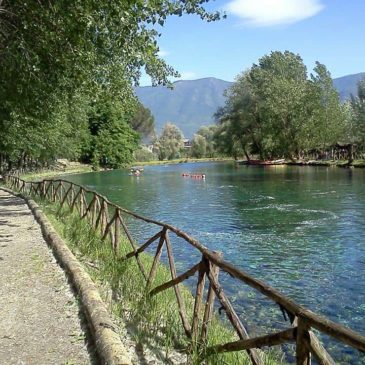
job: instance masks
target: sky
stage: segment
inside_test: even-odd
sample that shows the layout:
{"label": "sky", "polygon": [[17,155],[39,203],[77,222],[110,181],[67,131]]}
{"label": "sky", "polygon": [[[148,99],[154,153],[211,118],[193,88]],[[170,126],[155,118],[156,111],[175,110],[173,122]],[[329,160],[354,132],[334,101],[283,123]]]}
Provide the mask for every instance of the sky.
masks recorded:
{"label": "sky", "polygon": [[[248,69],[264,55],[276,50],[281,51],[287,50],[300,54],[310,73],[317,61],[326,65],[334,78],[365,71],[365,0],[218,0],[207,3],[207,9],[225,11],[228,19],[208,23],[193,15],[187,15],[180,17],[170,17],[162,28],[158,29],[161,33],[159,40],[160,55],[181,74],[181,79],[190,80],[208,77],[214,77],[232,82],[238,74]],[[140,84],[143,86],[152,84],[147,76],[143,74]]]}

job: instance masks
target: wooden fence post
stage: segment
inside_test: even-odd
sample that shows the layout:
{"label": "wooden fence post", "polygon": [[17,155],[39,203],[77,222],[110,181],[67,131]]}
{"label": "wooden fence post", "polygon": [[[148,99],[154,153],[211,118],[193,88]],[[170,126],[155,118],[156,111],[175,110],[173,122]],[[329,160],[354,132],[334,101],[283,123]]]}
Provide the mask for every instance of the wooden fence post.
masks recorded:
{"label": "wooden fence post", "polygon": [[206,272],[208,267],[207,264],[208,264],[206,259],[203,254],[198,273],[198,280],[196,290],[195,300],[194,305],[192,325],[192,339],[193,345],[197,345],[198,337],[198,331],[201,315],[201,308],[202,304],[203,294],[205,283]]}
{"label": "wooden fence post", "polygon": [[114,253],[117,255],[120,249],[120,209],[118,208],[116,208],[115,218],[114,225],[115,225],[114,230]]}
{"label": "wooden fence post", "polygon": [[80,191],[79,197],[80,201],[79,203],[80,205],[80,216],[82,219],[84,212],[84,202],[83,198],[84,190],[81,186]]}
{"label": "wooden fence post", "polygon": [[[174,285],[175,294],[177,299],[179,311],[179,314],[186,334],[188,338],[191,338],[191,329],[189,323],[187,319],[185,305],[178,285]],[[165,238],[167,251],[168,255],[169,263],[172,279],[176,279],[177,275],[176,270],[172,249],[168,233],[168,231],[166,231]]]}
{"label": "wooden fence post", "polygon": [[310,365],[311,363],[311,358],[309,350],[306,345],[306,343],[310,340],[309,333],[309,327],[305,320],[301,317],[299,315],[297,322],[297,327],[296,350],[296,364],[299,365]]}
{"label": "wooden fence post", "polygon": [[[215,295],[215,293],[212,287],[211,283],[209,283],[208,293],[207,294],[207,298],[203,320],[201,332],[201,343],[205,343],[207,337],[207,333],[208,327],[212,318],[213,314]],[[219,267],[215,265],[210,262],[208,262],[209,268],[208,266],[208,270],[211,272],[213,277],[218,281],[219,271]],[[218,258],[222,258],[222,253],[220,252],[213,251],[217,256]]]}
{"label": "wooden fence post", "polygon": [[163,245],[165,240],[166,228],[164,227],[163,231],[161,236],[157,247],[156,252],[147,282],[146,287],[146,291],[149,291],[154,280],[157,272],[158,263],[160,259],[162,252]]}

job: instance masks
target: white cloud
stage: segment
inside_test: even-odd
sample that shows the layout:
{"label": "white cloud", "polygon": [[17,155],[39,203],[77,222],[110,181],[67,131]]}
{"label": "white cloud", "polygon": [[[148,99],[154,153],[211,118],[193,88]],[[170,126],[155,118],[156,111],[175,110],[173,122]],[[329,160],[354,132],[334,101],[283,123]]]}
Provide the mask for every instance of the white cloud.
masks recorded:
{"label": "white cloud", "polygon": [[170,54],[169,53],[169,52],[165,50],[161,50],[161,48],[158,52],[158,56],[163,58],[164,57]]}
{"label": "white cloud", "polygon": [[282,24],[291,24],[315,15],[323,9],[323,5],[320,0],[233,0],[228,3],[226,7],[226,11],[243,19],[246,24],[254,26],[270,26]]}
{"label": "white cloud", "polygon": [[180,72],[180,76],[181,75],[179,79],[185,80],[189,80],[197,78],[197,74],[194,72],[190,71],[186,71],[184,72]]}

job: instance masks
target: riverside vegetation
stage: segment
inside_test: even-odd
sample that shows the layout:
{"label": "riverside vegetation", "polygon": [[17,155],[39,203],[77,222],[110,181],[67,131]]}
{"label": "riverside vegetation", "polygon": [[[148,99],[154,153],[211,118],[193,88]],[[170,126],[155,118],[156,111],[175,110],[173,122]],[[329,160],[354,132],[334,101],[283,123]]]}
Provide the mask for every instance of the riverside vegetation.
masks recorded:
{"label": "riverside vegetation", "polygon": [[[179,351],[187,355],[187,363],[198,365],[204,363],[212,365],[230,364],[235,365],[250,365],[251,361],[246,353],[232,353],[211,355],[204,360],[204,354],[196,347],[191,348],[180,323],[179,310],[175,298],[174,290],[170,288],[151,298],[145,290],[145,281],[135,260],[122,260],[114,254],[111,242],[107,239],[103,241],[101,235],[97,232],[85,221],[81,221],[77,212],[72,212],[67,208],[62,208],[56,203],[50,203],[38,197],[37,201],[56,229],[85,267],[95,282],[105,289],[105,287],[111,290],[113,294],[103,298],[110,302],[113,314],[122,319],[133,332],[136,342],[142,345],[158,346],[164,350],[167,359],[172,351]],[[219,316],[215,315],[212,320],[207,338],[206,347],[236,340],[237,337],[233,331],[227,327]],[[278,349],[260,353],[264,365],[284,365],[283,353]],[[187,287],[183,286],[181,291],[189,319],[192,319],[194,298],[190,291]],[[158,286],[171,280],[170,271],[163,265],[159,265],[154,282]],[[150,272],[153,262],[153,256],[143,253],[139,256],[145,269]],[[123,257],[129,253],[128,246],[128,241],[125,236],[121,242],[120,257]]]}

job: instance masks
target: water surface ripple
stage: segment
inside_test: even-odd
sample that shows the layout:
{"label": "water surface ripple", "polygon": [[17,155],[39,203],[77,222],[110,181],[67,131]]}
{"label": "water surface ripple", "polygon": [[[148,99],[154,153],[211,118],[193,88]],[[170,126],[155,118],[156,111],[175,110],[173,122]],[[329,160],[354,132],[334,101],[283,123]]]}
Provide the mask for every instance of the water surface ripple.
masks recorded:
{"label": "water surface ripple", "polygon": [[[123,170],[67,176],[66,179],[92,188],[107,196],[111,200],[132,211],[175,225],[198,239],[210,249],[224,252],[224,258],[238,267],[263,280],[301,304],[365,335],[365,170],[316,167],[273,166],[269,167],[234,167],[232,163],[202,163],[147,167],[140,177],[129,176],[127,171]],[[233,299],[238,312],[248,317],[247,323],[251,331],[264,334],[268,327],[284,327],[281,313],[264,298],[222,274],[221,279]],[[364,356],[343,347],[332,344],[332,353],[341,364],[354,363],[365,363]],[[199,259],[187,245],[178,244],[174,248],[181,269],[187,268]],[[194,173],[205,173],[207,177],[205,181],[180,176],[183,172]],[[131,222],[133,229],[142,241],[147,236],[141,232],[141,227]]]}

